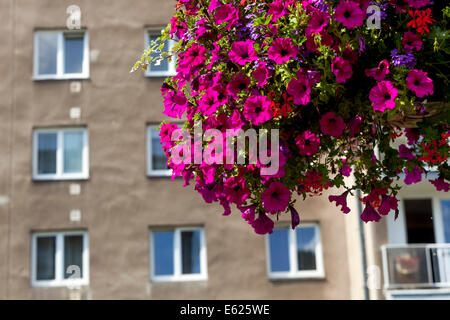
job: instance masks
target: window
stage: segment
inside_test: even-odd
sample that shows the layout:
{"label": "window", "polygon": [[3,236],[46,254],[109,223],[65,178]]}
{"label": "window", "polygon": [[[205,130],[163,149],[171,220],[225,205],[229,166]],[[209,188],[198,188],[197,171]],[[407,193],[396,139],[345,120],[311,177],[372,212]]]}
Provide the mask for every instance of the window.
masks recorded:
{"label": "window", "polygon": [[269,278],[281,279],[284,278],[324,278],[324,273],[319,228],[317,224],[305,224],[293,230],[289,227],[279,228],[274,228],[273,233],[266,236],[268,255],[268,270]]}
{"label": "window", "polygon": [[81,31],[73,31],[69,32],[59,31],[37,31],[34,37],[34,77],[36,80],[57,79],[83,79],[89,77],[89,57],[88,36],[87,32]]}
{"label": "window", "polygon": [[83,128],[67,128],[65,129],[37,129],[34,131],[33,154],[33,178],[36,180],[62,180],[87,179],[89,175],[88,168],[88,136],[87,129]]}
{"label": "window", "polygon": [[74,231],[72,232],[34,233],[32,236],[32,278],[32,286],[55,286],[78,285],[87,285],[89,277],[88,262],[89,257],[87,233],[82,231]]}
{"label": "window", "polygon": [[167,168],[167,158],[166,154],[163,149],[160,141],[159,132],[158,126],[149,126],[147,130],[147,174],[150,176],[169,176],[172,174],[172,170]]}
{"label": "window", "polygon": [[[150,64],[144,74],[149,77],[163,77],[176,75],[175,65],[176,63],[176,59],[172,59],[172,61],[165,59],[157,65],[154,63]],[[146,49],[150,45],[152,41],[156,40],[161,34],[161,30],[147,30],[146,35]],[[165,41],[163,49],[160,51],[165,52],[169,52],[173,47],[176,41],[172,40]],[[152,53],[151,57],[158,57],[160,53]]]}
{"label": "window", "polygon": [[152,281],[176,281],[207,280],[206,253],[204,234],[203,228],[178,228],[176,229],[161,229],[151,231],[150,236],[151,275]]}

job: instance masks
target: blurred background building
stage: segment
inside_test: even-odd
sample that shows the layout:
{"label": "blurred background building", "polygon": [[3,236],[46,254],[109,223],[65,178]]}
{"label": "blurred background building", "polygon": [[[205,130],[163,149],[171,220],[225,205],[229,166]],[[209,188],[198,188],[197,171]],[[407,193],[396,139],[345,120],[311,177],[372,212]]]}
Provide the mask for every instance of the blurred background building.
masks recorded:
{"label": "blurred background building", "polygon": [[157,126],[164,119],[159,89],[165,76],[174,74],[174,64],[166,61],[144,72],[128,73],[145,47],[169,21],[176,1],[140,0],[131,1],[117,0],[54,1],[50,0],[0,0],[1,33],[0,68],[2,79],[0,88],[0,299],[362,299],[450,297],[450,237],[450,196],[446,193],[437,193],[427,181],[408,188],[402,194],[400,217],[395,223],[391,215],[377,223],[362,225],[359,219],[360,209],[355,197],[349,200],[352,213],[344,215],[323,196],[297,203],[302,225],[293,232],[289,227],[289,217],[282,218],[273,234],[267,237],[256,235],[235,210],[230,217],[221,217],[222,209],[218,204],[207,205],[191,186],[183,188],[181,179],[171,180],[159,142]]}

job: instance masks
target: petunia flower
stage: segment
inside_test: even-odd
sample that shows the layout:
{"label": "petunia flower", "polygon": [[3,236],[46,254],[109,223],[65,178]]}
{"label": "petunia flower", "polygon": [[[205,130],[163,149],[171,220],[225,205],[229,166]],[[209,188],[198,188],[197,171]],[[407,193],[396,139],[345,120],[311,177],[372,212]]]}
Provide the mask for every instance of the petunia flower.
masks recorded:
{"label": "petunia flower", "polygon": [[292,58],[296,57],[299,51],[297,47],[292,44],[292,39],[288,38],[278,38],[273,41],[271,46],[268,51],[268,55],[269,59],[273,60],[277,64],[282,64],[289,61]]}
{"label": "petunia flower", "polygon": [[257,86],[260,88],[264,87],[264,86],[266,83],[268,78],[269,72],[267,68],[265,63],[260,63],[257,68],[253,71],[252,75],[255,79],[257,82]]}
{"label": "petunia flower", "polygon": [[244,106],[243,114],[245,118],[253,124],[257,125],[268,121],[272,119],[273,117],[272,109],[270,107],[271,103],[270,99],[264,96],[257,94],[253,94],[245,101]]}
{"label": "petunia flower", "polygon": [[376,86],[372,88],[369,94],[369,98],[373,105],[373,110],[383,112],[387,109],[391,109],[395,108],[395,103],[394,99],[396,98],[398,93],[397,89],[393,87],[392,83],[389,81],[380,81]]}
{"label": "petunia flower", "polygon": [[274,224],[274,222],[264,213],[260,213],[257,219],[252,222],[251,224],[257,234],[269,234],[273,232]]}
{"label": "petunia flower", "polygon": [[388,75],[389,73],[389,64],[388,60],[384,59],[379,63],[377,68],[367,69],[365,71],[366,76],[370,76],[374,78],[375,80],[380,81],[384,80],[387,73]]}
{"label": "petunia flower", "polygon": [[205,93],[202,97],[198,102],[198,106],[200,111],[206,116],[209,116],[216,112],[217,108],[221,105],[217,97],[218,97],[218,92],[212,88],[208,88]]}
{"label": "petunia flower", "polygon": [[320,33],[327,25],[329,21],[330,17],[328,13],[317,10],[314,10],[312,14],[307,26],[305,30],[306,34],[308,35]]}
{"label": "petunia flower", "polygon": [[270,184],[269,187],[264,190],[261,196],[263,206],[266,210],[272,214],[276,214],[276,213],[285,211],[289,203],[291,192],[283,183],[275,181]]}
{"label": "petunia flower", "polygon": [[340,136],[345,128],[345,124],[342,118],[338,116],[333,112],[327,112],[327,113],[323,115],[319,121],[321,130],[323,134],[330,135],[337,137]]}
{"label": "petunia flower", "polygon": [[408,171],[407,169],[404,170],[405,176],[404,182],[408,185],[420,182],[422,179],[422,172],[420,168],[421,167],[415,166],[412,171]]}
{"label": "petunia flower", "polygon": [[445,181],[444,178],[437,178],[439,179],[429,180],[430,183],[434,185],[437,191],[441,191],[448,192],[450,191],[450,184]]}
{"label": "petunia flower", "polygon": [[286,5],[282,0],[277,0],[270,3],[268,4],[269,8],[267,15],[272,15],[272,17],[271,22],[275,22],[281,17],[287,14]]}
{"label": "petunia flower", "polygon": [[378,222],[381,218],[381,217],[376,211],[370,204],[371,203],[366,203],[365,209],[363,211],[360,217],[365,223],[372,221]]}
{"label": "petunia flower", "polygon": [[433,95],[433,83],[432,79],[427,76],[427,72],[422,72],[424,71],[414,69],[409,72],[406,80],[408,88],[415,93],[417,97],[421,98],[427,95]]}
{"label": "petunia flower", "polygon": [[392,196],[388,196],[384,195],[383,194],[380,206],[378,209],[378,212],[383,215],[387,215],[390,211],[391,210],[397,210],[398,206],[398,202],[399,200]]}
{"label": "petunia flower", "polygon": [[405,31],[402,39],[402,43],[405,49],[407,50],[411,50],[415,49],[416,51],[420,51],[422,46],[422,41],[420,37],[416,34],[412,32],[407,31],[406,33]]}
{"label": "petunia flower", "polygon": [[223,191],[226,196],[227,200],[239,206],[243,204],[246,199],[250,197],[251,191],[246,187],[245,183],[245,179],[241,177],[232,176],[224,181]]}
{"label": "petunia flower", "polygon": [[339,196],[331,195],[328,198],[330,202],[336,202],[336,207],[341,206],[341,211],[346,214],[350,212],[351,211],[349,207],[347,205],[347,196],[349,192],[350,191],[347,191],[345,192]]}
{"label": "petunia flower", "polygon": [[293,99],[294,104],[301,105],[305,105],[309,103],[311,90],[310,83],[306,75],[301,74],[297,74],[297,78],[293,78],[289,83],[287,87],[287,93],[292,96],[293,96],[294,100]]}
{"label": "petunia flower", "polygon": [[337,7],[335,11],[334,19],[338,21],[347,28],[352,29],[361,26],[363,23],[364,15],[358,3],[351,1],[341,1]]}
{"label": "petunia flower", "polygon": [[293,206],[290,206],[289,209],[290,209],[291,217],[291,227],[293,230],[297,227],[296,226],[300,224],[300,218],[298,213]]}
{"label": "petunia flower", "polygon": [[221,5],[217,10],[214,15],[214,21],[219,25],[226,22],[227,24],[225,28],[228,30],[239,20],[239,10],[238,10],[231,4],[227,4],[225,5]]}
{"label": "petunia flower", "polygon": [[247,89],[250,83],[250,79],[245,76],[245,75],[238,73],[239,74],[235,74],[230,82],[227,86],[227,92],[236,99],[238,98],[238,93],[239,93]]}
{"label": "petunia flower", "polygon": [[241,217],[250,224],[254,222],[255,218],[255,213],[257,206],[254,204],[246,206],[238,206],[238,208],[241,212],[242,213]]}
{"label": "petunia flower", "polygon": [[320,144],[320,139],[315,134],[308,130],[300,134],[295,138],[296,144],[299,149],[299,154],[304,155],[310,156],[318,152]]}
{"label": "petunia flower", "polygon": [[343,83],[352,76],[353,73],[351,63],[347,60],[342,57],[335,57],[332,62],[331,69],[333,73],[334,73],[336,77],[336,81],[339,83]]}
{"label": "petunia flower", "polygon": [[402,158],[406,159],[409,161],[410,161],[416,158],[412,152],[408,147],[403,144],[402,143],[399,147],[399,157]]}
{"label": "petunia flower", "polygon": [[230,59],[235,63],[242,66],[245,65],[250,62],[257,60],[257,55],[253,45],[254,45],[254,41],[252,40],[245,40],[247,41],[242,41],[234,42],[232,45],[231,50],[229,54]]}
{"label": "petunia flower", "polygon": [[186,110],[188,103],[188,101],[185,96],[183,92],[180,92],[176,93],[172,91],[171,90],[164,98],[164,105],[165,109],[162,113],[170,117],[177,118],[181,119],[182,115]]}

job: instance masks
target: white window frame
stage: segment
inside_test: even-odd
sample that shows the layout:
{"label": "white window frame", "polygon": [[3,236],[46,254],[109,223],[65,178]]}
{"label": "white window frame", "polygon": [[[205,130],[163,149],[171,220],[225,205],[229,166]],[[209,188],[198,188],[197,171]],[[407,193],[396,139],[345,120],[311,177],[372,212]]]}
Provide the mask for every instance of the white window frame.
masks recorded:
{"label": "white window frame", "polygon": [[[34,129],[33,136],[33,177],[34,180],[85,180],[89,178],[89,140],[87,128],[81,127],[73,127],[71,128],[56,128]],[[63,173],[63,154],[64,146],[63,133],[71,131],[79,131],[83,132],[83,139],[82,172],[78,173]],[[38,135],[41,133],[55,133],[57,136],[56,168],[56,173],[46,174],[38,174]]]}
{"label": "white window frame", "polygon": [[[31,255],[31,283],[32,287],[44,287],[85,286],[89,284],[89,240],[87,231],[65,231],[63,232],[36,232],[32,234]],[[78,279],[70,278],[64,280],[64,236],[82,235],[83,239],[83,248],[82,259],[83,263],[82,270],[82,277]],[[50,236],[55,237],[56,250],[55,251],[55,279],[51,280],[37,280],[37,237],[48,237]]]}
{"label": "white window frame", "polygon": [[155,129],[159,132],[159,126],[157,125],[148,125],[147,128],[147,137],[146,141],[147,149],[147,175],[151,177],[162,177],[171,176],[172,174],[172,169],[154,170],[152,168],[153,164],[152,159],[152,143],[151,134],[153,129]]}
{"label": "white window frame", "polygon": [[[146,77],[163,77],[174,76],[177,74],[176,71],[176,57],[172,57],[172,61],[168,61],[168,65],[169,67],[168,71],[151,71],[150,68],[147,68],[144,73]],[[145,45],[145,49],[149,47],[150,45],[149,37],[152,35],[160,35],[162,30],[163,29],[157,28],[149,28],[144,31],[145,37],[144,41]],[[175,40],[169,39],[169,43],[168,48],[169,52],[173,48],[176,42]]]}
{"label": "white window frame", "polygon": [[[294,230],[290,226],[282,227],[284,226],[275,227],[275,229],[288,229],[289,257],[289,271],[277,272],[271,272],[271,263],[269,235],[266,235],[265,239],[266,245],[266,266],[269,279],[321,279],[325,278],[323,259],[322,244],[319,223],[303,223]],[[298,262],[296,257],[297,247],[297,236],[296,232],[297,228],[303,228],[306,227],[314,227],[317,239],[318,239],[315,252],[316,264],[316,270],[298,270]]]}
{"label": "white window frame", "polygon": [[[89,33],[85,30],[77,30],[75,31],[62,30],[58,31],[35,31],[34,35],[33,80],[53,80],[76,79],[88,79],[90,74],[89,55]],[[83,33],[84,37],[83,59],[82,66],[83,71],[80,73],[64,73],[64,33]],[[39,51],[39,46],[38,35],[44,33],[52,33],[58,35],[57,45],[57,49],[56,74],[39,74],[39,68],[38,63],[39,59],[38,55]]]}
{"label": "white window frame", "polygon": [[[150,280],[154,282],[171,282],[194,281],[203,281],[207,280],[207,262],[206,249],[205,232],[203,227],[182,227],[180,228],[156,229],[150,230]],[[153,247],[154,245],[154,240],[153,235],[158,232],[174,232],[174,250],[173,255],[174,271],[174,275],[154,275],[155,265],[155,260]],[[184,231],[200,231],[200,274],[182,274],[181,232]]]}

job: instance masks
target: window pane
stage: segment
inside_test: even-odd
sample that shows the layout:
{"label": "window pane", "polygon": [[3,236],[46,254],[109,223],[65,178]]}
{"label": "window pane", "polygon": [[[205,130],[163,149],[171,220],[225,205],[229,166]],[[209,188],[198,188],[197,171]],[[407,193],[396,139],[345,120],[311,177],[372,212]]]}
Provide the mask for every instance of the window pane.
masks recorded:
{"label": "window pane", "polygon": [[155,268],[154,273],[156,275],[174,275],[174,263],[173,259],[174,249],[174,232],[153,232],[154,268]]}
{"label": "window pane", "polygon": [[[155,65],[153,62],[149,67],[150,72],[167,72],[169,69],[169,63],[167,59],[165,59],[161,61],[159,65]],[[169,41],[165,41],[164,44],[164,48],[161,50],[166,53],[169,49]],[[158,36],[154,35],[150,35],[149,38],[149,43],[150,43],[158,38]],[[151,57],[157,57],[161,54],[159,53],[153,53],[152,52]]]}
{"label": "window pane", "polygon": [[407,235],[408,243],[434,243],[435,239],[433,221],[432,206],[431,199],[412,199],[410,200],[404,200],[404,206],[406,222]]}
{"label": "window pane", "polygon": [[64,68],[64,73],[68,74],[69,73],[82,73],[83,62],[84,44],[84,34],[64,34],[64,53],[65,57]]}
{"label": "window pane", "polygon": [[152,170],[167,170],[167,157],[162,147],[159,135],[159,130],[155,129],[151,129],[151,144]]}
{"label": "window pane", "polygon": [[38,47],[38,74],[42,75],[53,74],[57,74],[57,53],[58,33],[40,33],[37,35]]}
{"label": "window pane", "polygon": [[316,233],[314,227],[302,227],[296,229],[297,241],[297,252],[298,266],[298,270],[316,270],[316,258],[315,253],[317,242],[318,242]]}
{"label": "window pane", "polygon": [[182,274],[196,274],[200,273],[200,254],[201,242],[200,238],[201,234],[199,230],[195,231],[185,231],[181,232],[182,254]]}
{"label": "window pane", "polygon": [[64,173],[77,173],[82,172],[83,141],[84,132],[80,131],[75,131],[71,132],[64,132]]}
{"label": "window pane", "polygon": [[442,200],[441,203],[442,212],[443,222],[444,234],[444,238],[446,243],[450,243],[450,200]]}
{"label": "window pane", "polygon": [[56,243],[56,239],[53,235],[48,237],[37,237],[37,261],[36,276],[37,280],[51,280],[55,279],[55,261]]}
{"label": "window pane", "polygon": [[56,173],[56,168],[57,146],[57,133],[39,133],[38,136],[38,174],[49,174]]}
{"label": "window pane", "polygon": [[288,229],[274,229],[272,234],[269,234],[269,239],[270,261],[270,266],[271,272],[287,272],[290,270],[289,255],[289,244]]}
{"label": "window pane", "polygon": [[66,279],[70,278],[73,279],[82,278],[83,266],[82,262],[83,244],[83,235],[74,235],[72,236],[64,236],[64,278]]}

